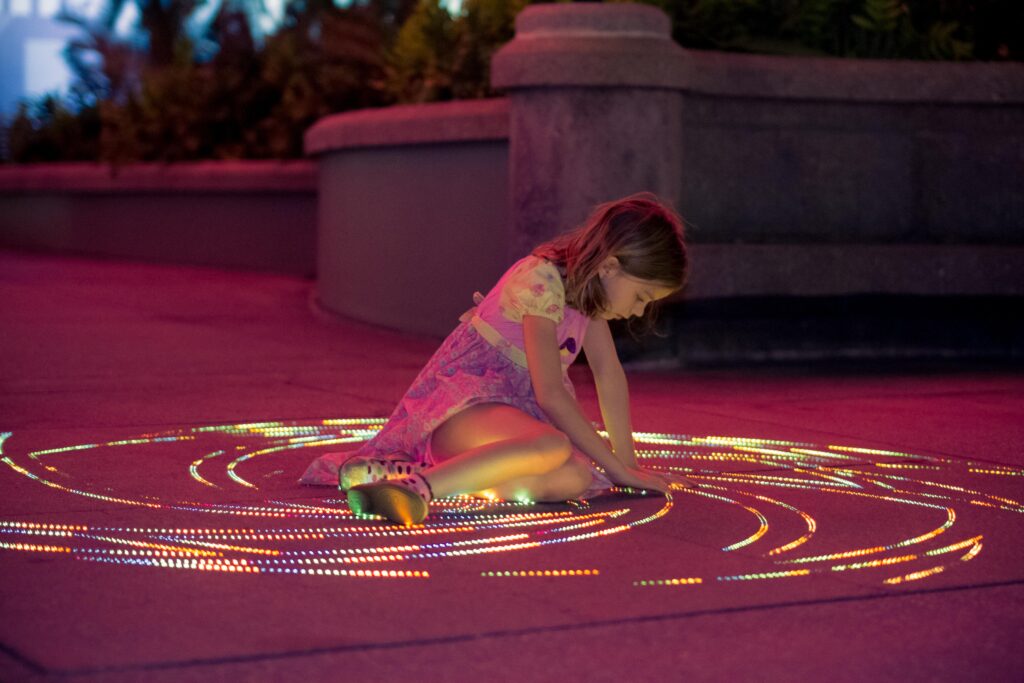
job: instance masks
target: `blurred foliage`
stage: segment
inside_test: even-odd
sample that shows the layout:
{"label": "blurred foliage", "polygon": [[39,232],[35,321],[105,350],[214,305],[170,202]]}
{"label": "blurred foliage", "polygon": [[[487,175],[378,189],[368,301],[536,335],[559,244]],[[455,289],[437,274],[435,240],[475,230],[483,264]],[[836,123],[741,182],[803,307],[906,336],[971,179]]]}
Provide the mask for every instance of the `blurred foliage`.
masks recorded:
{"label": "blurred foliage", "polygon": [[[347,8],[336,7],[331,0],[291,0],[281,27],[261,41],[254,37],[250,22],[261,0],[220,0],[219,10],[200,36],[188,36],[187,19],[202,0],[137,0],[143,41],[118,38],[112,29],[123,4],[134,0],[107,0],[107,10],[96,23],[66,15],[64,19],[82,25],[84,38],[70,43],[65,56],[77,79],[65,103],[51,97],[22,105],[14,119],[3,126],[2,155],[17,162],[90,159],[113,161],[301,157],[304,129],[325,115],[359,108],[495,96],[488,83],[492,54],[513,37],[515,16],[534,0],[464,0],[461,13],[453,18],[436,0],[361,0]],[[673,38],[684,47],[764,54],[947,60],[1024,60],[1024,1],[1007,0],[641,0],[664,10],[672,20]]]}
{"label": "blurred foliage", "polygon": [[[257,47],[246,12],[237,6],[223,4],[205,37],[220,46],[211,60],[199,61],[182,19],[195,0],[137,0],[145,4],[164,4],[162,12],[142,13],[147,35],[163,37],[148,42],[150,49],[141,52],[128,41],[115,39],[110,23],[84,24],[86,38],[68,45],[68,60],[77,77],[73,92],[81,115],[100,125],[80,126],[81,135],[92,136],[74,149],[93,149],[92,158],[117,163],[137,161],[173,161],[189,159],[273,158],[301,157],[303,131],[320,118],[334,112],[391,104],[394,100],[385,89],[385,35],[379,16],[395,16],[407,2],[337,8],[328,0],[303,0],[289,3],[282,26]],[[52,142],[59,133],[51,128],[68,129],[69,108],[54,104],[23,106],[8,127],[10,158],[17,162],[90,158]]]}
{"label": "blurred foliage", "polygon": [[443,100],[480,98],[494,95],[489,86],[490,61],[494,51],[513,38],[515,18],[530,0],[464,0],[461,14],[455,19],[434,0],[420,0],[400,31],[394,44],[387,52],[388,89],[398,102],[426,102]]}
{"label": "blurred foliage", "polygon": [[187,41],[180,40],[170,65],[145,72],[139,92],[122,103],[107,98],[99,104],[103,127],[101,145],[102,159],[110,161],[301,157],[303,131],[320,118],[334,112],[385,105],[390,101],[383,89],[382,36],[375,22],[360,8],[344,10],[318,0],[290,4],[283,26],[257,50],[245,14],[225,8],[211,26],[220,49],[212,61],[200,65],[192,56]]}
{"label": "blurred foliage", "polygon": [[8,148],[5,153],[12,159],[20,162],[73,161],[85,161],[96,160],[99,156],[99,143],[101,124],[96,107],[84,107],[76,111],[71,110],[60,100],[50,95],[34,102],[21,104],[16,115],[10,123],[4,125]]}
{"label": "blurred foliage", "polygon": [[695,48],[786,55],[814,55],[859,58],[886,58],[952,60],[1024,60],[1024,4],[1016,0],[650,0],[673,18],[673,36],[682,45]]}

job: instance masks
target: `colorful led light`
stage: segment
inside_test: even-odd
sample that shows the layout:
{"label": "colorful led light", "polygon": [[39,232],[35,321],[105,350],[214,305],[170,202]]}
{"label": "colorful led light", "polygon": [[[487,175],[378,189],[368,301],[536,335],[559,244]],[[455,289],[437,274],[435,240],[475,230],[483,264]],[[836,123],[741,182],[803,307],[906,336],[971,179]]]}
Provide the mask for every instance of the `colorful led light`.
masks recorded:
{"label": "colorful led light", "polygon": [[[141,509],[149,518],[171,512],[205,521],[188,527],[162,525],[123,527],[0,520],[0,551],[67,554],[80,560],[127,566],[250,574],[286,574],[331,577],[428,578],[427,563],[473,556],[531,552],[557,544],[601,541],[672,515],[675,495],[689,494],[678,520],[685,525],[693,507],[725,504],[753,517],[757,527],[722,547],[723,553],[746,549],[778,564],[781,570],[715,577],[718,583],[794,578],[831,572],[870,571],[906,564],[907,574],[881,579],[887,586],[921,580],[961,565],[980,554],[982,534],[933,548],[935,538],[960,525],[959,506],[1024,514],[1024,506],[1014,498],[982,490],[981,478],[1023,476],[1022,468],[865,448],[755,438],[636,432],[637,456],[656,469],[684,473],[701,485],[695,489],[674,488],[668,496],[616,486],[612,491],[637,497],[574,501],[559,509],[537,509],[527,498],[513,502],[462,495],[435,501],[424,524],[397,528],[375,515],[354,515],[335,491],[311,501],[271,500],[261,494],[261,484],[286,470],[268,468],[285,453],[362,442],[376,434],[386,420],[345,418],[302,422],[270,421],[228,425],[210,425],[137,435],[105,442],[10,451],[12,432],[0,432],[1,473],[25,477],[54,491]],[[188,477],[208,493],[232,488],[239,501],[230,503],[183,500],[125,492],[80,481],[59,467],[74,466],[78,454],[122,452],[136,459],[146,446],[179,447]],[[945,512],[945,522],[935,528],[913,529],[902,538],[851,548],[821,547],[819,524],[806,508],[823,497],[838,497],[853,506],[905,505]],[[483,578],[545,578],[600,575],[599,568],[585,569],[514,569],[480,573]],[[622,579],[637,587],[682,586],[703,583],[701,577]],[[797,547],[818,548],[804,557],[781,559]],[[241,519],[246,526],[217,526],[204,520]],[[946,564],[917,568],[911,564],[948,556]],[[722,471],[738,462],[745,471]]]}

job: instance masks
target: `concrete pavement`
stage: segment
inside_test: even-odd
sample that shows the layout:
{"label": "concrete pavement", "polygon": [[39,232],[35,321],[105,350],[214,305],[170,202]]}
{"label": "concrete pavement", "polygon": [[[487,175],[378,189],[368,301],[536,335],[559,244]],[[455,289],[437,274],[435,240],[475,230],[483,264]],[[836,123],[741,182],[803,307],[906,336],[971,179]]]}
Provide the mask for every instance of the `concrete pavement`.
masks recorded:
{"label": "concrete pavement", "polygon": [[[585,680],[748,679],[1017,680],[1024,661],[1019,645],[1024,619],[1024,378],[1012,368],[944,367],[876,372],[811,367],[630,373],[633,418],[648,465],[687,472],[704,486],[666,497],[614,494],[580,506],[441,502],[423,527],[409,530],[351,516],[335,490],[300,487],[294,482],[312,457],[366,437],[391,408],[440,340],[400,335],[318,313],[307,280],[282,276],[0,251],[0,449],[0,680]],[[585,367],[572,370],[584,409],[600,417]]]}

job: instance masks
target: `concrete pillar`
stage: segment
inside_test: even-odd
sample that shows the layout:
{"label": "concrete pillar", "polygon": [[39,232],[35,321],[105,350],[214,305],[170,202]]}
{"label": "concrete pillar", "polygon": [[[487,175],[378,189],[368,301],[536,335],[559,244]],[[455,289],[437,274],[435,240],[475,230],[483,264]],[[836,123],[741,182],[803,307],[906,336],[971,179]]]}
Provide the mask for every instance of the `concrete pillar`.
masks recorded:
{"label": "concrete pillar", "polygon": [[684,50],[671,40],[671,19],[658,8],[636,4],[569,3],[528,6],[516,19],[516,37],[496,53],[492,61],[491,86],[506,91],[510,99],[509,160],[511,234],[509,238],[510,258],[521,256],[537,243],[583,222],[593,205],[642,190],[655,192],[678,208],[684,152],[682,148],[682,94],[678,87]]}

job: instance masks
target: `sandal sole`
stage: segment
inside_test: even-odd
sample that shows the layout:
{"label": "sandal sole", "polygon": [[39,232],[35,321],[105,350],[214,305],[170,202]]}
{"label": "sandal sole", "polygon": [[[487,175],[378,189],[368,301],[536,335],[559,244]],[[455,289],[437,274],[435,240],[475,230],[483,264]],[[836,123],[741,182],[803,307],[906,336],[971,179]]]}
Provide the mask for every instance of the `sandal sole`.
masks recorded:
{"label": "sandal sole", "polygon": [[372,484],[364,484],[349,489],[348,494],[349,507],[355,512],[364,513],[370,512],[381,515],[392,521],[408,526],[422,522],[428,514],[428,505],[424,500],[414,493],[403,487],[385,482],[379,482]]}
{"label": "sandal sole", "polygon": [[372,504],[369,496],[363,492],[355,489],[350,488],[347,492],[347,500],[350,510],[356,514],[369,514],[373,513]]}

